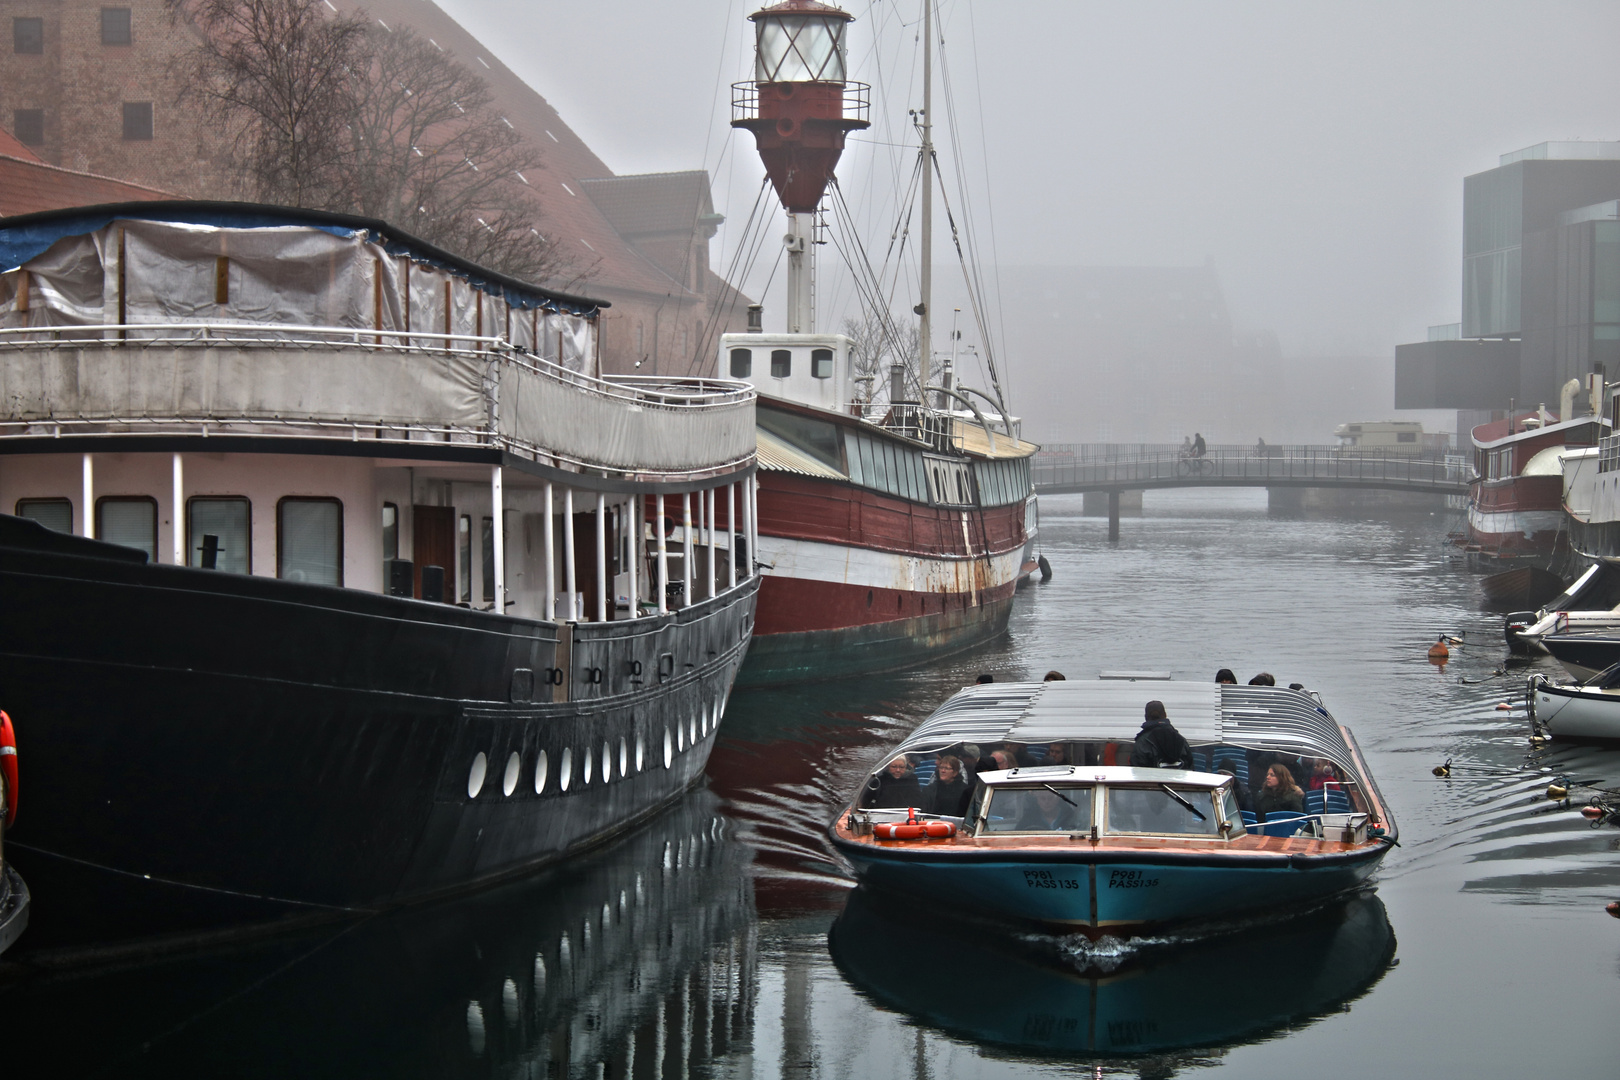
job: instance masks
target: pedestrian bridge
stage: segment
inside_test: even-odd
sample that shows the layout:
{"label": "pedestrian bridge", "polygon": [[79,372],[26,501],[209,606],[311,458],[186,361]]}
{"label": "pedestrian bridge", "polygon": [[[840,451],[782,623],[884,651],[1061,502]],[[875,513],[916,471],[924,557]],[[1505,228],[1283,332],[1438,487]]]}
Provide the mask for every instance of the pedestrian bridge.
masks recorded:
{"label": "pedestrian bridge", "polygon": [[1031,467],[1036,494],[1111,493],[1175,487],[1294,487],[1375,489],[1466,496],[1473,469],[1467,458],[1388,454],[1326,446],[1211,447],[1202,459],[1184,458],[1178,448],[1111,444],[1052,445],[1036,455]]}

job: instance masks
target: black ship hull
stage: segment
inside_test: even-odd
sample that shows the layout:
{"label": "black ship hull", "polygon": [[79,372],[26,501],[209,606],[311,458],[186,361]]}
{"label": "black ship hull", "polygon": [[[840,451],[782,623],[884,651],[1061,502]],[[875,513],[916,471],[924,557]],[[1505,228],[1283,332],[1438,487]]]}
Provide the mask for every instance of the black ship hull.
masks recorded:
{"label": "black ship hull", "polygon": [[0,693],[17,726],[29,780],[27,797],[5,847],[35,895],[33,925],[18,950],[47,960],[177,945],[284,923],[373,911],[515,875],[599,843],[657,812],[701,778],[718,721],[750,637],[756,582],[666,616],[569,626],[335,588],[136,562],[107,545],[51,534],[18,519],[0,518]]}

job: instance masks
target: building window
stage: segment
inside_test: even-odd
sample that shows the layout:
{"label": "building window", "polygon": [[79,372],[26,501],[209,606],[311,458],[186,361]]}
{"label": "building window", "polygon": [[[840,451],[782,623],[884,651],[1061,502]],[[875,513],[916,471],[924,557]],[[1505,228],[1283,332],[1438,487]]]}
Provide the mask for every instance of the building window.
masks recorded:
{"label": "building window", "polygon": [[472,568],[471,519],[470,515],[460,515],[458,527],[458,595],[461,602],[470,604],[472,597]]}
{"label": "building window", "polygon": [[149,140],[153,139],[153,108],[151,102],[125,102],[123,106],[123,138],[127,141]]}
{"label": "building window", "polygon": [[743,379],[751,376],[751,350],[744,348],[733,348],[730,353],[730,373],[733,378]]}
{"label": "building window", "polygon": [[818,379],[830,379],[833,371],[833,352],[829,349],[814,349],[811,354],[812,376]]}
{"label": "building window", "polygon": [[791,350],[780,349],[771,351],[771,377],[776,378],[786,378],[791,376]]}
{"label": "building window", "polygon": [[96,500],[96,521],[95,536],[103,541],[144,551],[151,561],[156,562],[158,539],[158,520],[156,499],[144,496],[126,497],[109,496]]}
{"label": "building window", "polygon": [[44,144],[44,117],[42,109],[19,109],[14,111],[14,119],[13,132],[18,141],[28,146],[38,146]]}
{"label": "building window", "polygon": [[13,19],[14,41],[14,53],[22,55],[43,55],[43,19],[39,17],[17,17]]}
{"label": "building window", "polygon": [[251,572],[251,507],[248,499],[240,497],[192,497],[187,504],[187,566],[205,567],[209,558],[214,560],[213,568],[225,572],[247,574]]}
{"label": "building window", "polygon": [[73,530],[73,520],[72,501],[66,498],[20,499],[16,505],[16,515],[35,522],[54,531],[71,534]]}
{"label": "building window", "polygon": [[103,45],[130,45],[132,41],[131,8],[111,8],[103,7],[100,12],[101,24],[101,40]]}

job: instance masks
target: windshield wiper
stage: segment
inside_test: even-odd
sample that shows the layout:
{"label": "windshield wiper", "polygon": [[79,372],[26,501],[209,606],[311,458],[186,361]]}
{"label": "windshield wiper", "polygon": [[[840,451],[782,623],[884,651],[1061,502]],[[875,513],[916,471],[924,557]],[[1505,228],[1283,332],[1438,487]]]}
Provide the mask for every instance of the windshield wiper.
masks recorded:
{"label": "windshield wiper", "polygon": [[1049,784],[1043,783],[1042,787],[1056,795],[1065,802],[1072,806],[1078,808],[1078,804],[1073,800],[1063,793]]}
{"label": "windshield wiper", "polygon": [[1174,789],[1165,784],[1161,784],[1162,789],[1185,808],[1192,813],[1201,821],[1207,820],[1206,815],[1197,809],[1193,804]]}

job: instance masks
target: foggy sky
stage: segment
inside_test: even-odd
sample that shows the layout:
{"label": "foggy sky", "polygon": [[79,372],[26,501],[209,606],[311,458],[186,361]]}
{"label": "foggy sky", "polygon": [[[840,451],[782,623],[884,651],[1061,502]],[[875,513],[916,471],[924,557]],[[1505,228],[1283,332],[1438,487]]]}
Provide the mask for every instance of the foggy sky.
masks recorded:
{"label": "foggy sky", "polygon": [[[989,252],[988,212],[994,212],[996,257],[1006,265],[1216,265],[1237,327],[1275,329],[1286,356],[1389,355],[1397,342],[1423,339],[1427,325],[1459,319],[1462,177],[1497,165],[1497,155],[1549,139],[1620,139],[1619,5],[1612,3],[1191,3],[944,0],[946,46],[971,169],[982,246]],[[763,175],[748,135],[729,129],[729,83],[749,75],[751,2],[653,0],[440,0],[442,5],[557,107],[565,119],[618,173],[707,168],[714,174],[716,207],[730,219],[712,251],[722,270]],[[874,130],[847,150],[841,172],[846,193],[886,241],[897,149],[874,144],[901,137],[905,108],[918,106],[912,39],[922,0],[851,0],[851,76],[874,84]],[[770,268],[768,257],[745,284],[757,292]]]}

